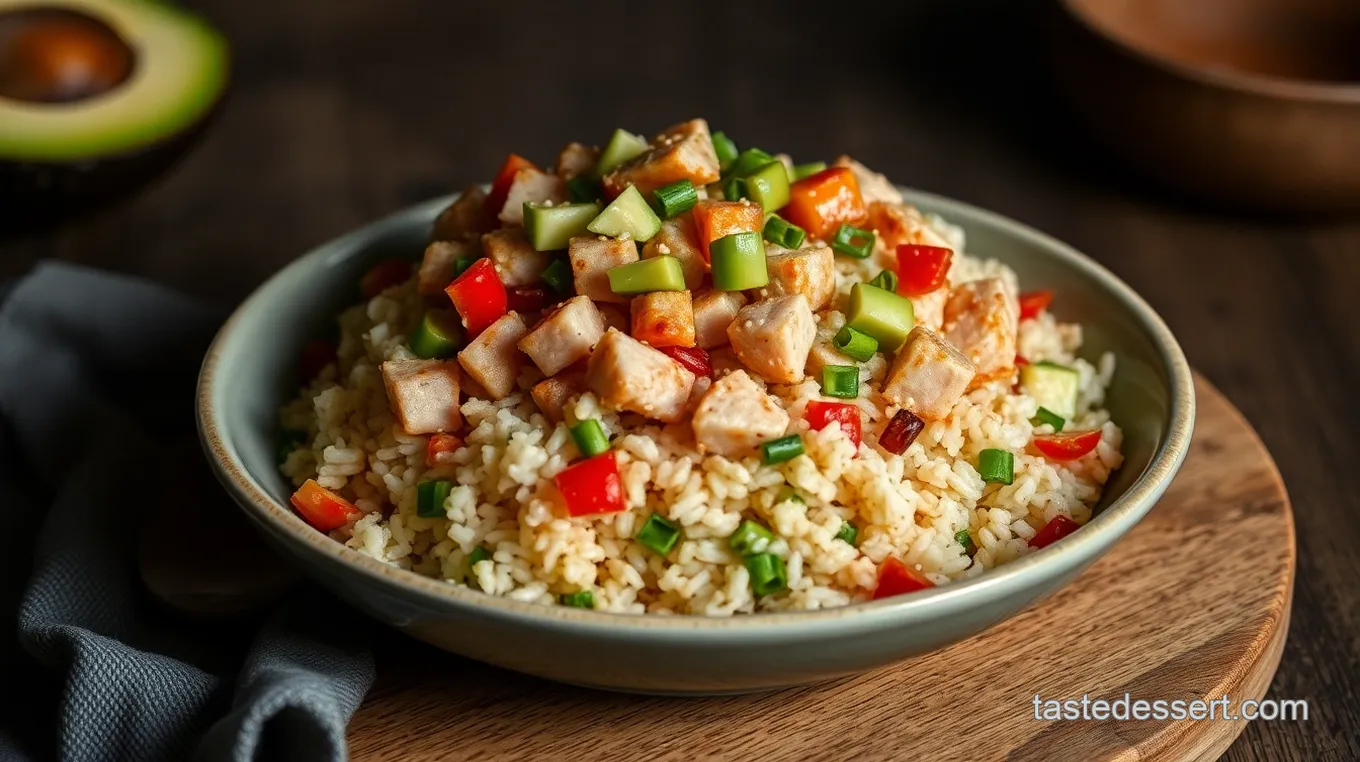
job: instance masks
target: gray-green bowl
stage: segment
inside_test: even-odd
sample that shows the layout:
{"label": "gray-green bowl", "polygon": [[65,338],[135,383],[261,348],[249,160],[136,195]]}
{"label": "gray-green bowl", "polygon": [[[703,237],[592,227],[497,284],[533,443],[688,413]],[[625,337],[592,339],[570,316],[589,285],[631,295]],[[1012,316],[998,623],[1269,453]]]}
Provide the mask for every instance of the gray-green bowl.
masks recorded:
{"label": "gray-green bowl", "polygon": [[719,618],[623,615],[518,602],[418,576],[353,551],[309,527],[288,507],[291,488],[275,467],[276,410],[293,395],[295,359],[306,341],[332,327],[335,314],[356,300],[356,282],[369,266],[385,257],[420,252],[433,217],[449,198],[420,204],[325,244],[290,264],[251,295],[224,325],[205,358],[199,381],[197,409],[201,439],[218,477],[270,542],[311,576],[361,610],[425,642],[471,658],[555,680],[617,690],[676,694],[743,692],[818,681],[867,670],[958,641],[1002,621],[1067,584],[1134,526],[1161,496],[1185,457],[1192,433],[1194,402],[1191,370],[1171,333],[1151,308],[1114,275],[1062,243],[1015,222],[962,203],[912,191],[908,200],[966,228],[970,253],[1001,259],[1016,269],[1025,285],[1053,289],[1059,317],[1084,324],[1088,356],[1114,351],[1119,365],[1107,404],[1124,431],[1124,464],[1108,485],[1096,515],[1083,529],[1054,545],[976,578],[906,596],[832,610]]}

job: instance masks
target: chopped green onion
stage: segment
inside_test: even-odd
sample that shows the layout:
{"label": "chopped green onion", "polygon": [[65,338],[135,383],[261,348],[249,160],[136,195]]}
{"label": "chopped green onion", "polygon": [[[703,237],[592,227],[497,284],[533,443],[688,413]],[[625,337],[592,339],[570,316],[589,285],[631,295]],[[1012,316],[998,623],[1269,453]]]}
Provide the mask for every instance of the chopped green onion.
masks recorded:
{"label": "chopped green onion", "polygon": [[769,281],[765,250],[760,234],[752,231],[729,234],[710,243],[710,256],[713,288],[721,291],[740,291],[767,285]]}
{"label": "chopped green onion", "polygon": [[763,236],[765,240],[788,249],[798,249],[804,241],[806,234],[803,229],[786,221],[777,215],[772,214],[767,220],[763,232]]}
{"label": "chopped green onion", "polygon": [[962,545],[966,554],[971,556],[977,551],[967,529],[958,531],[954,536],[955,541]]}
{"label": "chopped green onion", "polygon": [[778,494],[776,498],[776,504],[788,501],[792,501],[801,504],[806,504],[805,499],[795,490],[791,487],[785,486]]}
{"label": "chopped green onion", "polygon": [[681,530],[677,524],[653,512],[634,537],[638,542],[660,555],[667,555],[681,536]]}
{"label": "chopped green onion", "polygon": [[758,148],[750,148],[741,152],[729,168],[727,172],[728,176],[744,178],[773,161],[777,161],[772,155]]}
{"label": "chopped green onion", "polygon": [[602,151],[596,165],[594,172],[595,176],[602,176],[609,173],[619,166],[645,152],[649,145],[644,138],[621,129],[616,129]]}
{"label": "chopped green onion", "polygon": [[598,419],[586,419],[570,427],[570,433],[582,456],[588,458],[607,452],[610,447],[610,443]]}
{"label": "chopped green onion", "polygon": [[759,203],[764,213],[771,213],[787,205],[790,199],[789,180],[784,164],[780,161],[774,160],[758,168],[745,177],[746,195],[753,201]]}
{"label": "chopped green onion", "polygon": [[856,545],[858,533],[858,529],[847,520],[842,526],[835,536],[835,538],[843,541],[852,546]]}
{"label": "chopped green onion", "polygon": [[885,269],[867,283],[871,285],[889,292],[896,293],[898,284],[898,276],[894,271]]}
{"label": "chopped green onion", "polygon": [[741,178],[733,176],[726,179],[722,184],[723,200],[735,201],[747,196],[747,189],[744,180]]}
{"label": "chopped green onion", "polygon": [[737,145],[722,131],[712,132],[711,139],[714,150],[719,162],[720,170],[725,172],[739,155]]}
{"label": "chopped green onion", "polygon": [[914,306],[910,299],[864,283],[857,283],[852,286],[850,300],[846,316],[848,326],[877,339],[880,349],[894,353],[902,346],[914,325]]}
{"label": "chopped green onion", "polygon": [[765,442],[761,447],[764,463],[768,465],[772,465],[784,462],[803,454],[804,448],[800,435],[794,434]]}
{"label": "chopped green onion", "polygon": [[821,382],[821,390],[824,395],[838,398],[849,399],[857,398],[859,394],[859,370],[858,366],[838,365],[827,365],[823,367]]}
{"label": "chopped green onion", "polygon": [[658,188],[653,192],[656,200],[659,213],[663,219],[670,219],[693,208],[698,203],[698,194],[693,182],[688,179],[684,179],[677,182]]}
{"label": "chopped green onion", "polygon": [[878,341],[871,336],[849,326],[844,326],[837,333],[833,339],[833,345],[843,354],[861,362],[865,362],[871,359],[878,349]]}
{"label": "chopped green onion", "polygon": [[629,238],[641,242],[651,239],[660,230],[661,221],[642,196],[635,186],[630,185],[587,225],[587,230],[599,234],[622,239]]}
{"label": "chopped green onion", "polygon": [[459,348],[460,334],[459,323],[449,313],[442,310],[428,310],[408,337],[408,343],[413,354],[422,359],[441,359],[453,357]]}
{"label": "chopped green onion", "polygon": [[531,245],[538,251],[548,251],[566,249],[571,238],[587,233],[587,226],[602,212],[602,206],[594,201],[587,203],[562,204],[550,206],[540,206],[526,201],[524,205],[524,230]]}
{"label": "chopped green onion", "polygon": [[985,482],[1009,485],[1013,483],[1014,477],[1014,461],[1013,454],[1009,451],[992,448],[986,448],[979,453],[978,470]]}
{"label": "chopped green onion", "polygon": [[590,609],[594,609],[594,603],[593,592],[589,590],[586,590],[568,594],[562,594],[559,598],[561,605],[579,608]]}
{"label": "chopped green onion", "polygon": [[823,171],[827,168],[827,164],[821,161],[794,165],[793,170],[793,179],[797,181]]}
{"label": "chopped green onion", "polygon": [[470,267],[480,257],[473,255],[458,255],[454,260],[453,274],[455,278],[460,275]]}
{"label": "chopped green onion", "polygon": [[482,546],[478,546],[472,550],[467,559],[470,567],[475,567],[476,564],[484,560],[491,560],[492,554]]}
{"label": "chopped green onion", "polygon": [[873,252],[875,241],[875,236],[873,232],[854,227],[844,223],[837,229],[830,246],[835,252],[860,259],[866,258]]}
{"label": "chopped green onion", "polygon": [[1045,360],[1032,363],[1033,367],[1044,367],[1065,370],[1071,372],[1076,372],[1073,368],[1048,360]]}
{"label": "chopped green onion", "polygon": [[540,279],[556,293],[561,294],[569,292],[574,287],[574,281],[570,266],[564,259],[556,258],[541,272]]}
{"label": "chopped green onion", "polygon": [[1061,432],[1065,424],[1065,419],[1061,416],[1045,407],[1039,407],[1034,420],[1041,424],[1048,424],[1057,432]]}
{"label": "chopped green onion", "polygon": [[417,515],[423,518],[444,518],[445,514],[444,504],[451,492],[452,484],[449,480],[429,480],[418,483],[417,488]]}
{"label": "chopped green onion", "polygon": [[771,595],[783,591],[787,586],[787,571],[783,559],[771,553],[762,553],[746,557],[744,563],[750,575],[752,591],[759,596]]}
{"label": "chopped green onion", "polygon": [[308,439],[307,432],[294,429],[285,429],[281,434],[277,455],[278,463],[282,464],[294,450],[295,450]]}
{"label": "chopped green onion", "polygon": [[572,202],[585,203],[598,201],[604,197],[603,187],[601,181],[586,174],[581,174],[567,181],[567,189]]}
{"label": "chopped green onion", "polygon": [[775,539],[773,533],[767,528],[751,520],[744,520],[730,537],[728,543],[730,548],[742,556],[747,556],[764,552]]}
{"label": "chopped green onion", "polygon": [[611,290],[617,295],[634,295],[658,291],[686,291],[683,270],[678,259],[669,255],[661,255],[610,268],[607,272]]}

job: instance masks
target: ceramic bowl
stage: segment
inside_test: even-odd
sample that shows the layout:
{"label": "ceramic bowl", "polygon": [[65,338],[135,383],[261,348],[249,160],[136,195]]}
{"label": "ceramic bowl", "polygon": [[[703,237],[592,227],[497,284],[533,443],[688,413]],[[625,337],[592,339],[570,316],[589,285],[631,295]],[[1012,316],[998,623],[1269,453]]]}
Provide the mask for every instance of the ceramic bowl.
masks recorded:
{"label": "ceramic bowl", "polygon": [[1348,0],[1065,0],[1050,8],[1053,39],[1046,47],[1061,91],[1068,96],[1076,119],[1119,160],[1168,186],[1220,206],[1285,213],[1360,213],[1360,58],[1355,55],[1355,36],[1360,33],[1360,4]]}
{"label": "ceramic bowl", "polygon": [[725,618],[625,615],[518,602],[418,576],[353,551],[309,527],[288,506],[292,488],[276,468],[277,408],[293,395],[294,361],[305,342],[333,325],[334,315],[355,300],[355,284],[367,268],[383,258],[421,252],[433,217],[450,199],[439,199],[410,208],[317,248],[274,275],[237,309],[215,339],[202,366],[197,401],[199,428],[206,453],[221,481],[265,537],[313,578],[370,615],[434,646],[482,661],[550,679],[601,688],[650,693],[701,694],[753,691],[818,681],[867,670],[958,641],[1002,621],[1067,584],[1136,524],[1164,492],[1187,452],[1193,424],[1194,401],[1191,372],[1172,334],[1148,305],[1108,271],[1058,241],[1003,217],[954,201],[922,193],[908,193],[909,201],[965,227],[971,252],[1005,261],[1027,282],[1055,290],[1058,315],[1084,324],[1088,357],[1114,351],[1119,365],[1107,404],[1125,433],[1125,463],[1112,479],[1092,521],[1064,541],[973,579],[898,598],[822,611],[762,614]]}

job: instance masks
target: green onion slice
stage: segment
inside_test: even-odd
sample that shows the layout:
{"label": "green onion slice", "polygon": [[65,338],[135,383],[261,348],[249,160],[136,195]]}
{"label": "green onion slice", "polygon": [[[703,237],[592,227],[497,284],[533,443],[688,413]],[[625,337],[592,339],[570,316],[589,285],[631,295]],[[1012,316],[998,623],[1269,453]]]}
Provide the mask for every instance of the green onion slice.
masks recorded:
{"label": "green onion slice", "polygon": [[714,150],[719,162],[720,170],[725,172],[737,158],[739,154],[737,146],[723,131],[712,132],[711,139]]}
{"label": "green onion slice", "polygon": [[867,283],[871,285],[896,294],[898,283],[898,276],[893,270],[884,270]]}
{"label": "green onion slice", "polygon": [[828,365],[823,367],[821,383],[821,390],[824,395],[845,399],[853,399],[859,396],[859,370],[858,366],[840,365]]}
{"label": "green onion slice", "polygon": [[681,529],[677,524],[653,512],[635,535],[635,539],[644,546],[663,556],[669,553],[680,537]]}
{"label": "green onion slice", "polygon": [[837,230],[832,240],[831,247],[835,252],[860,259],[867,258],[873,252],[875,241],[875,236],[873,232],[854,227],[847,224],[841,224]]}
{"label": "green onion slice", "polygon": [[962,545],[967,555],[971,556],[976,552],[976,548],[967,529],[958,531],[954,536],[955,541]]}
{"label": "green onion slice", "polygon": [[408,343],[414,355],[422,359],[443,359],[453,357],[459,348],[461,333],[457,319],[444,310],[428,310],[408,337]]}
{"label": "green onion slice", "polygon": [[774,535],[769,529],[751,520],[744,520],[729,539],[729,547],[740,555],[745,556],[764,552],[774,540]]}
{"label": "green onion slice", "polygon": [[1040,406],[1033,420],[1035,425],[1046,424],[1052,426],[1055,432],[1061,432],[1066,422],[1063,417],[1045,407]]}
{"label": "green onion slice", "polygon": [[691,209],[697,204],[698,200],[697,190],[690,179],[684,179],[657,189],[653,193],[656,200],[656,207],[660,216],[664,219],[670,219]]}
{"label": "green onion slice", "polygon": [[867,362],[878,351],[878,340],[854,328],[845,325],[833,338],[833,346],[842,353],[860,362]]}
{"label": "green onion slice", "polygon": [[444,504],[451,492],[452,484],[449,480],[429,480],[418,483],[417,488],[417,515],[423,518],[441,518],[445,516]]}
{"label": "green onion slice", "polygon": [[574,281],[570,266],[565,260],[558,258],[552,260],[540,275],[542,281],[558,294],[566,294],[574,288]]}
{"label": "green onion slice", "polygon": [[763,230],[763,236],[765,240],[788,249],[798,249],[803,243],[807,233],[801,228],[788,222],[777,215],[771,215],[767,221]]}
{"label": "green onion slice", "polygon": [[794,165],[792,178],[796,181],[818,173],[827,169],[827,163],[818,161],[820,162],[811,162],[802,164]]}
{"label": "green onion slice", "polygon": [[746,557],[744,563],[750,575],[752,591],[759,596],[771,595],[783,591],[787,586],[787,572],[783,559],[767,552]]}
{"label": "green onion slice", "polygon": [[803,454],[804,448],[800,435],[794,434],[765,442],[761,447],[764,463],[768,465],[772,465],[784,462]]}
{"label": "green onion slice", "polygon": [[586,419],[570,427],[570,432],[582,456],[587,458],[607,452],[610,447],[609,441],[598,419]]}
{"label": "green onion slice", "polygon": [[594,603],[593,592],[588,590],[566,594],[562,594],[559,599],[561,604],[565,606],[588,609],[594,609]]}
{"label": "green onion slice", "polygon": [[843,541],[852,546],[856,545],[858,533],[858,529],[850,522],[846,521],[842,525],[840,529],[835,536],[835,538]]}
{"label": "green onion slice", "polygon": [[978,470],[985,482],[1009,485],[1013,483],[1014,477],[1014,458],[1012,452],[993,448],[986,448],[979,453]]}

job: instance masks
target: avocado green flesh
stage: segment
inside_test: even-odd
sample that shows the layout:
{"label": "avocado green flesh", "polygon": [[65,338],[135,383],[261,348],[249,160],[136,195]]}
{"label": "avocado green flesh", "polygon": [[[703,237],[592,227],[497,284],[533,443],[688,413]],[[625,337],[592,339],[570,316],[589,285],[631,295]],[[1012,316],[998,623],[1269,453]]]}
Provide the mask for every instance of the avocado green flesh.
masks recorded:
{"label": "avocado green flesh", "polygon": [[1065,419],[1070,419],[1075,415],[1080,379],[1077,370],[1051,363],[1034,363],[1020,368],[1020,385],[1025,394],[1036,400],[1040,407],[1044,407]]}
{"label": "avocado green flesh", "polygon": [[[137,52],[137,65],[127,80],[104,94],[69,103],[42,103],[0,98],[0,160],[31,162],[72,162],[131,152],[179,134],[197,124],[218,101],[227,82],[229,53],[226,40],[203,20],[176,7],[149,0],[60,0],[60,6],[104,21]],[[0,0],[0,14],[32,6],[33,0]]]}

